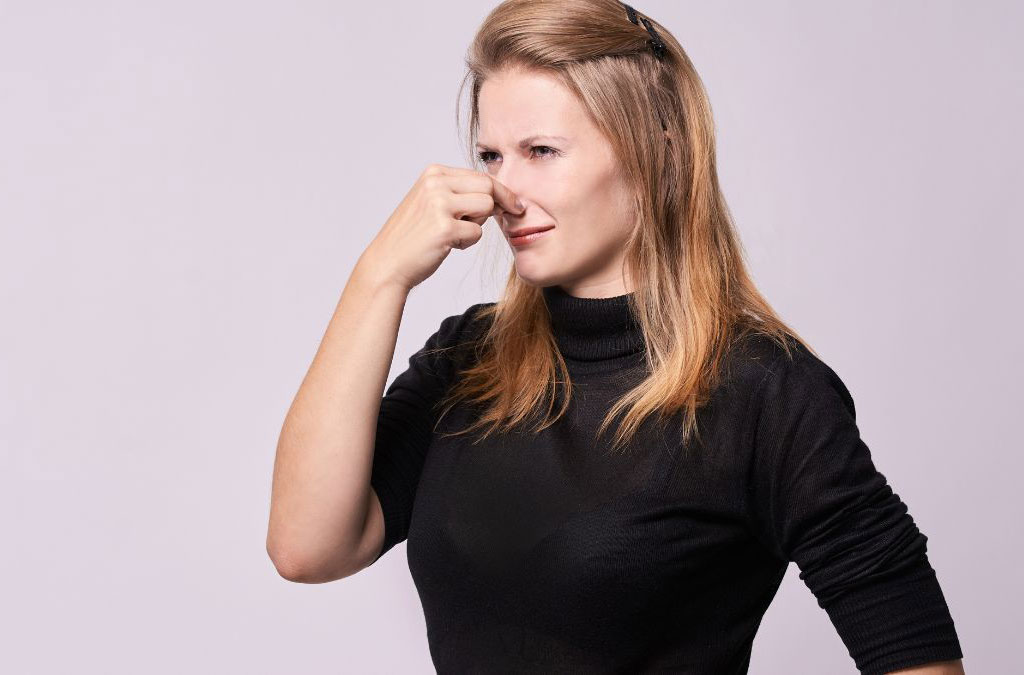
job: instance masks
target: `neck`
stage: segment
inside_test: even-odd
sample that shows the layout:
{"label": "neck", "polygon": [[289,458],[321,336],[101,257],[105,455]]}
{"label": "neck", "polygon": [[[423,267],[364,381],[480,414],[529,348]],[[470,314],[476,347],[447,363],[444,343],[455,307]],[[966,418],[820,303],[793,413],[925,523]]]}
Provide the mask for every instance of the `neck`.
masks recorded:
{"label": "neck", "polygon": [[630,303],[635,294],[632,292],[607,298],[584,298],[572,296],[559,286],[542,287],[543,297],[550,315],[553,334],[563,357],[568,360],[587,362],[611,360],[639,353],[644,347],[642,331],[631,313]]}

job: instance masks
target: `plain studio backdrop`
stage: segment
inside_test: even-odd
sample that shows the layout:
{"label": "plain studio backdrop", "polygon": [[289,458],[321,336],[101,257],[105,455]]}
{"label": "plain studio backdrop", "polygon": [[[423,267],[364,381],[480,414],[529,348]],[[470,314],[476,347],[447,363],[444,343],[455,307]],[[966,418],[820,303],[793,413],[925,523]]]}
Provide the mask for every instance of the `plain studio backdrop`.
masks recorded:
{"label": "plain studio backdrop", "polygon": [[[402,543],[371,569],[333,584],[304,586],[279,578],[265,550],[272,464],[280,425],[357,258],[429,162],[466,166],[465,147],[454,119],[465,49],[493,2],[71,2],[0,0],[0,527],[3,533],[0,671],[7,673],[432,673],[422,613]],[[647,0],[635,7],[666,25],[683,43],[709,90],[718,132],[718,167],[757,283],[780,312],[843,378],[855,398],[861,432],[877,463],[929,539],[929,553],[957,625],[969,673],[995,673],[1019,662],[1022,590],[1020,529],[1021,301],[1022,10],[1017,2],[684,2]],[[446,316],[497,297],[511,255],[492,218],[478,247],[453,252],[435,275],[412,291],[403,320],[389,382]],[[754,641],[751,673],[855,673],[851,658],[793,564]]]}

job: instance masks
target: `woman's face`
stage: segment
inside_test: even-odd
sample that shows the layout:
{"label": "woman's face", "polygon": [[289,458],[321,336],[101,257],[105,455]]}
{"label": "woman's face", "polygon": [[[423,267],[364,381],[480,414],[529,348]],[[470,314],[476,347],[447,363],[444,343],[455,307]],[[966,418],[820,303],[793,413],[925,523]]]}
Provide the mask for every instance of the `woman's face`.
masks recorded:
{"label": "woman's face", "polygon": [[[630,292],[633,286],[623,276],[624,245],[635,223],[629,211],[629,194],[609,144],[600,134],[577,101],[557,80],[543,73],[507,72],[484,81],[479,94],[479,127],[477,151],[485,171],[512,190],[527,207],[520,215],[502,212],[496,219],[514,253],[517,276],[534,286],[560,285],[566,292],[578,297],[609,297]],[[510,239],[509,231],[531,226],[555,226],[537,239],[518,245]]]}

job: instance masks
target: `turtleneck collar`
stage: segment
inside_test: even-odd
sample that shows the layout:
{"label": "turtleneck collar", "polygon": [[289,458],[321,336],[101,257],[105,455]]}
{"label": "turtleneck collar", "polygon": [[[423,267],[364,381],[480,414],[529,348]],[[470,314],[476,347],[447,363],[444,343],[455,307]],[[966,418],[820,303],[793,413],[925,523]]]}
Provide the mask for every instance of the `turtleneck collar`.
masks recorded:
{"label": "turtleneck collar", "polygon": [[563,357],[577,361],[602,361],[638,353],[644,349],[642,330],[630,312],[629,302],[634,293],[605,298],[581,298],[570,295],[559,286],[555,285],[541,288],[551,319],[552,331]]}

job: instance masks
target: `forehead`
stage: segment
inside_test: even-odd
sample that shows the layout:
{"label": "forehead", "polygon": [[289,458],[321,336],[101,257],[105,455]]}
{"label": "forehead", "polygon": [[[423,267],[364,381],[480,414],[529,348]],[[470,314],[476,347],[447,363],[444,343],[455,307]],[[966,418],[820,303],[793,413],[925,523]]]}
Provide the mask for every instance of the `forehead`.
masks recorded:
{"label": "forehead", "polygon": [[585,133],[589,124],[579,103],[567,89],[554,77],[543,73],[520,71],[505,71],[486,80],[481,86],[478,98],[479,128],[478,136],[480,144],[503,144],[516,145],[526,138],[537,135],[568,137]]}

